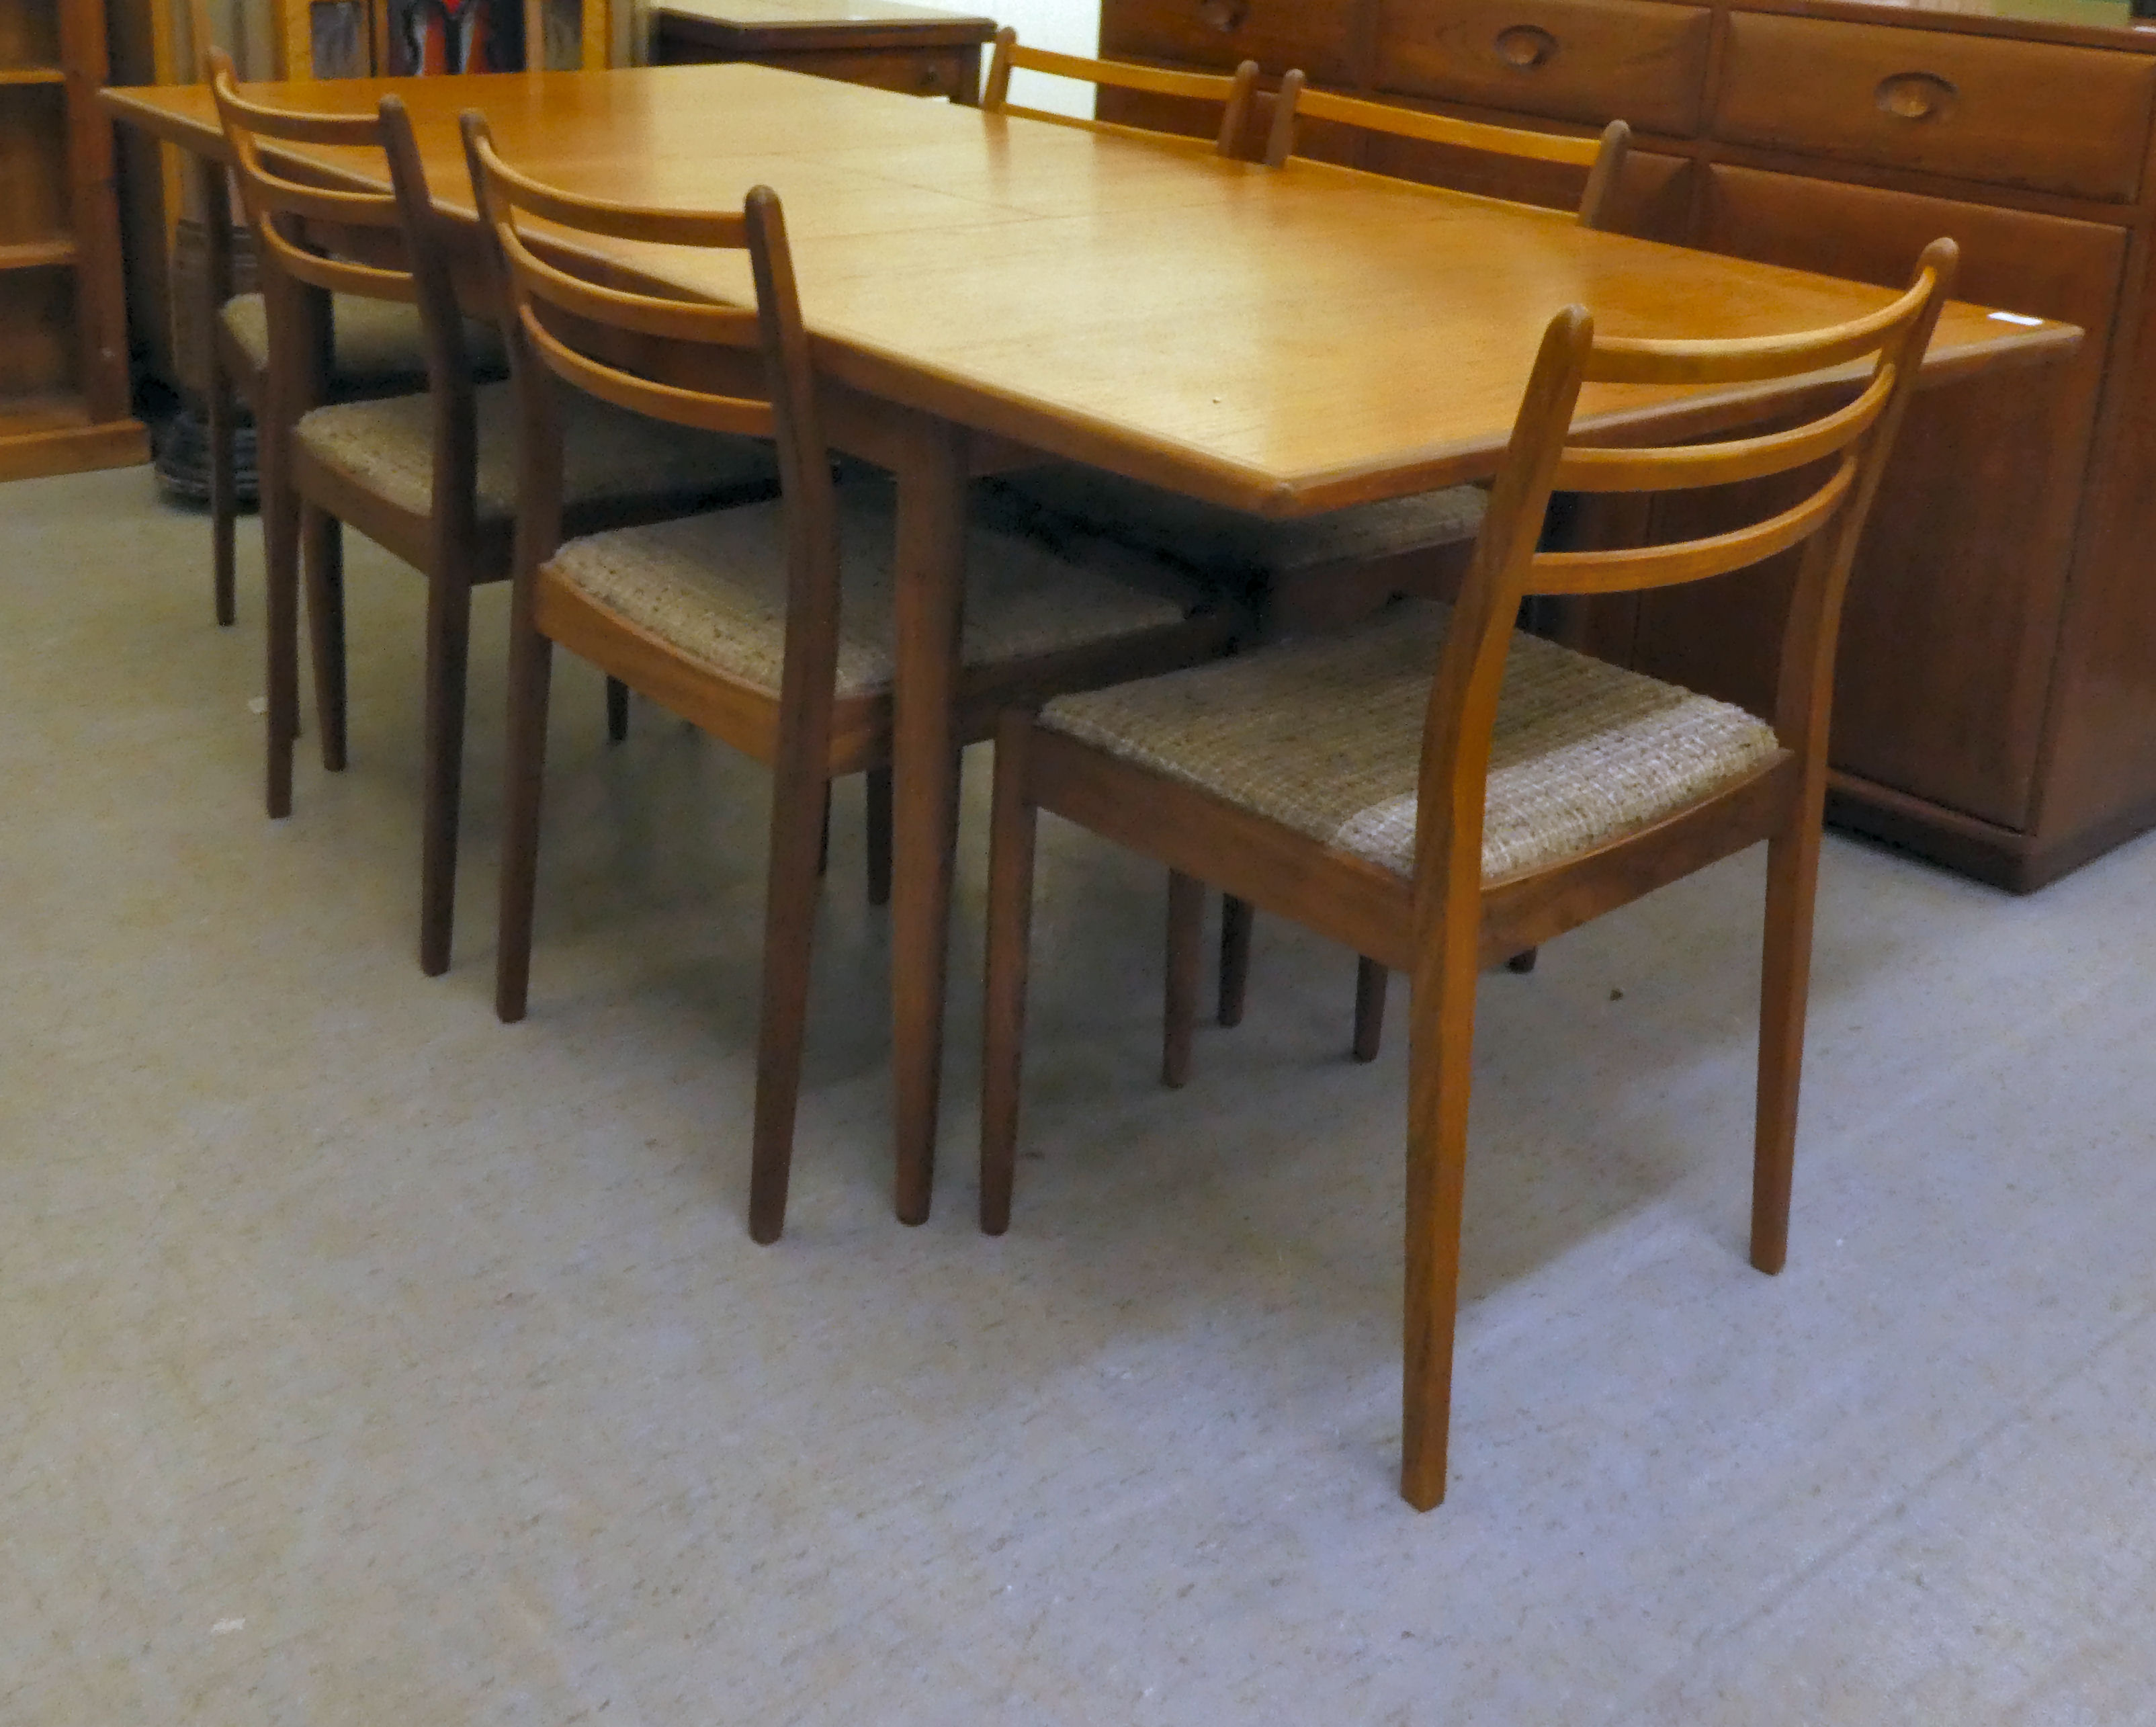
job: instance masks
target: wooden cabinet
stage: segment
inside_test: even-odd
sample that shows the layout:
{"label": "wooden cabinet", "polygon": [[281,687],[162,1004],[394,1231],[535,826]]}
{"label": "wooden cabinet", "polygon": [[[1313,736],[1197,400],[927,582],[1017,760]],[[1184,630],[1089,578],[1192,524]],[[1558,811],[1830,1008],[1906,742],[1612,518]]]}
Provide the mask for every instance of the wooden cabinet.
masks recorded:
{"label": "wooden cabinet", "polygon": [[748,62],[898,92],[972,104],[978,100],[982,49],[994,33],[993,21],[886,0],[663,0],[652,12],[653,59],[659,64]]}
{"label": "wooden cabinet", "polygon": [[[1931,238],[1951,234],[1964,249],[1958,298],[2081,324],[2088,336],[2076,359],[2049,372],[1974,379],[1928,393],[1912,411],[1853,578],[1840,645],[1832,818],[2006,887],[2030,890],[2156,824],[2156,292],[2148,252],[2156,234],[2156,178],[2150,171],[2156,45],[2104,0],[1959,0],[1953,12],[1892,0],[1332,0],[1280,16],[1325,19],[1330,36],[1297,59],[1258,56],[1270,75],[1303,63],[1318,81],[1415,106],[1572,132],[1625,117],[1640,136],[1623,188],[1623,225],[1649,238],[1897,285]],[[1610,607],[1590,620],[1596,650],[1759,707],[1788,575],[1771,568]],[[1215,12],[1245,29],[1256,0],[1104,0],[1103,48],[1162,60],[1220,64],[1203,27]],[[1363,167],[1549,205],[1569,203],[1578,187],[1541,164],[1501,167],[1387,140],[1349,152]],[[1687,506],[1687,523],[1712,519],[1712,499]]]}
{"label": "wooden cabinet", "polygon": [[136,462],[147,455],[143,428],[129,416],[125,315],[111,177],[110,131],[95,106],[105,69],[104,13],[97,0],[0,0],[0,480]]}

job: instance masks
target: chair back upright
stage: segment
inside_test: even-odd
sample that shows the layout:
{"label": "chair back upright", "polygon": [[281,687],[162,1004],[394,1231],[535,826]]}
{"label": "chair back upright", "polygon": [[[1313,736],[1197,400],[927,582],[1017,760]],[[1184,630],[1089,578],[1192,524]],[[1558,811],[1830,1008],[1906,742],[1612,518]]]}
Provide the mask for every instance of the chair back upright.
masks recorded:
{"label": "chair back upright", "polygon": [[998,31],[980,103],[982,110],[1065,125],[1127,130],[1009,103],[1009,87],[1013,70],[1028,70],[1135,92],[1221,105],[1221,118],[1215,141],[1216,154],[1232,158],[1245,155],[1243,141],[1257,91],[1260,68],[1255,60],[1245,59],[1231,75],[1190,72],[1116,61],[1088,59],[1021,46],[1014,29],[1006,27]]}
{"label": "chair back upright", "polygon": [[1576,209],[1580,226],[1600,229],[1612,225],[1615,193],[1630,142],[1630,128],[1621,120],[1611,120],[1597,139],[1571,136],[1469,121],[1307,88],[1304,73],[1293,69],[1285,76],[1276,102],[1264,158],[1269,166],[1280,167],[1293,154],[1300,121],[1306,118],[1464,151],[1585,168],[1588,175]]}
{"label": "chair back upright", "polygon": [[[785,535],[787,613],[781,706],[808,728],[790,741],[821,776],[836,667],[839,598],[837,509],[830,459],[816,403],[814,370],[779,198],[767,186],[751,190],[740,213],[631,206],[551,186],[510,165],[499,153],[483,115],[468,110],[461,123],[483,233],[498,276],[522,435],[516,572],[520,595],[561,541],[561,387],[567,385],[624,409],[687,428],[770,439],[777,447]],[[695,298],[657,287],[574,243],[580,237],[747,254],[756,293],[752,309]],[[781,719],[779,749],[788,750],[790,721]]]}
{"label": "chair back upright", "polygon": [[[1954,243],[1941,239],[1925,249],[1910,288],[1880,311],[1838,326],[1786,336],[1727,341],[1599,337],[1584,307],[1560,311],[1547,329],[1443,650],[1427,713],[1419,793],[1415,892],[1419,946],[1439,921],[1473,951],[1491,739],[1513,625],[1523,597],[1632,592],[1708,579],[1801,547],[1784,624],[1772,720],[1781,747],[1796,758],[1807,820],[1815,820],[1824,796],[1834,654],[1842,599],[1857,543],[1957,263]],[[1666,448],[1602,448],[1568,441],[1574,408],[1584,383],[1655,387],[1731,386],[1828,373],[1870,357],[1871,366],[1855,399],[1774,433]],[[1730,531],[1622,550],[1542,550],[1542,527],[1552,490],[1646,495],[1735,486],[1787,474],[1810,487],[1798,501]]]}

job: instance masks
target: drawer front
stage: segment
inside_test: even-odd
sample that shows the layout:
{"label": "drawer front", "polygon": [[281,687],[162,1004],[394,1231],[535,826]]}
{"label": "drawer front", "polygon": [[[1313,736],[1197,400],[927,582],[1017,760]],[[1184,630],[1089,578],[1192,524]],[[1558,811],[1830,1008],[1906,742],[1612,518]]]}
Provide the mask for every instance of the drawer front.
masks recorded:
{"label": "drawer front", "polygon": [[1432,6],[1424,0],[1388,0],[1380,29],[1377,83],[1381,89],[1595,124],[1620,117],[1640,131],[1688,136],[1698,130],[1712,14],[1705,9],[1645,0],[1461,0],[1461,3]]}
{"label": "drawer front", "polygon": [[2131,200],[2138,193],[2156,80],[2156,61],[2122,53],[1925,31],[1748,13],[1731,14],[1722,94],[1713,129],[1721,138],[2103,200]]}
{"label": "drawer front", "polygon": [[929,97],[941,96],[972,103],[977,96],[978,56],[975,50],[939,48],[930,49],[870,49],[765,53],[752,56],[755,64],[886,90]]}
{"label": "drawer front", "polygon": [[1367,0],[1107,0],[1102,9],[1101,53],[1110,58],[1169,62],[1211,68],[1232,68],[1245,59],[1254,59],[1273,78],[1297,67],[1320,85],[1360,84],[1364,69],[1356,62],[1355,44],[1364,36],[1359,23]]}

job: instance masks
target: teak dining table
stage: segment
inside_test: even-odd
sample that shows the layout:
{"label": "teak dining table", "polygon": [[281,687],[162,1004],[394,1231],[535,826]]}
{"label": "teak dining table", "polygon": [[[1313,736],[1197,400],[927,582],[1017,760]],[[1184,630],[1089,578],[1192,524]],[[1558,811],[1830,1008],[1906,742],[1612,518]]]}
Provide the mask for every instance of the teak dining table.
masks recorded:
{"label": "teak dining table", "polygon": [[[454,220],[473,220],[455,119],[467,106],[483,110],[507,159],[564,188],[639,203],[737,209],[752,186],[768,183],[783,198],[834,443],[895,474],[896,489],[892,997],[897,1215],[916,1224],[929,1214],[938,1102],[958,771],[954,691],[962,619],[963,524],[971,478],[1055,457],[1075,459],[1220,505],[1282,518],[1489,477],[1497,468],[1542,332],[1554,311],[1578,301],[1610,333],[1661,338],[1757,336],[1827,325],[1876,309],[1892,297],[1881,289],[1582,229],[1563,216],[1299,159],[1278,170],[1221,158],[1191,142],[1007,116],[739,64],[260,86],[262,100],[325,111],[369,111],[393,90],[408,105],[436,199]],[[1659,441],[1766,419],[1840,383],[1830,378],[1719,391],[1591,386],[1581,398],[1580,425],[1606,442]],[[2059,358],[2080,339],[2077,329],[1953,304],[1926,360],[1927,381]],[[226,155],[206,88],[106,90],[109,112],[213,164]],[[751,293],[746,268],[729,259],[625,243],[608,251],[624,266],[676,290],[741,301]],[[295,158],[331,177],[381,186],[382,166],[334,150],[294,149]]]}

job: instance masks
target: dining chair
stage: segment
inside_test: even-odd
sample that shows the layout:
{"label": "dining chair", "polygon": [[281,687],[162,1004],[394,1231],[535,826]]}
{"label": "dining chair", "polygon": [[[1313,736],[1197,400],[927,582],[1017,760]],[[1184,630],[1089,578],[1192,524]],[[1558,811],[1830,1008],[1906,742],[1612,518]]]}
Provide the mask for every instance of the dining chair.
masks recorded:
{"label": "dining chair", "polygon": [[[1207,881],[1410,974],[1402,1493],[1425,1510],[1443,1498],[1477,971],[1763,840],[1768,846],[1750,1258],[1764,1272],[1784,1262],[1838,617],[1852,558],[1957,260],[1951,241],[1927,248],[1909,290],[1878,312],[1822,331],[1727,342],[1605,337],[1578,306],[1552,319],[1530,378],[1467,575],[1454,604],[1410,600],[1355,629],[1005,715],[998,727],[991,840],[980,1190],[982,1227],[1000,1234],[1010,1216],[1038,810],[1050,810],[1168,866],[1173,881]],[[1772,722],[1517,630],[1526,595],[1627,592],[1707,579],[1801,547],[1786,615]],[[1872,362],[1856,396],[1786,430],[1677,447],[1627,450],[1570,441],[1581,386],[1736,388],[1856,365]],[[1551,491],[1656,495],[1777,476],[1804,488],[1797,501],[1717,536],[1616,550],[1538,550]],[[1194,965],[1168,1016],[1168,1041],[1188,1036]]]}
{"label": "dining chair", "polygon": [[1024,70],[1105,86],[1220,106],[1221,116],[1216,136],[1216,154],[1229,157],[1247,157],[1245,140],[1256,95],[1260,69],[1255,60],[1244,59],[1231,75],[1183,71],[1119,61],[1090,59],[1021,46],[1015,29],[1007,26],[998,32],[980,101],[981,111],[1091,130],[1147,135],[1142,130],[1013,104],[1008,99],[1012,71]]}
{"label": "dining chair", "polygon": [[[463,120],[475,194],[514,313],[510,353],[526,431],[511,629],[511,702],[496,1007],[505,1022],[526,1013],[552,650],[557,643],[773,770],[749,1221],[754,1240],[776,1241],[783,1225],[804,1036],[822,814],[834,777],[889,767],[893,718],[894,490],[885,477],[850,465],[835,480],[779,198],[757,187],[739,212],[650,209],[572,194],[504,162],[480,115]],[[969,522],[957,731],[963,743],[987,738],[1000,710],[1214,657],[1231,640],[1233,613],[1199,608],[1160,567],[1114,545],[1079,549],[1034,540],[989,507]],[[665,524],[578,537],[561,516],[561,423],[590,398],[682,426],[771,439],[782,484],[774,501]],[[592,247],[534,248],[527,223],[553,238],[628,240],[747,254],[755,285],[753,309],[623,288]],[[639,358],[633,373],[617,357],[631,341]],[[698,381],[660,386],[640,373]]]}
{"label": "dining chair", "polygon": [[[451,946],[471,588],[509,576],[516,509],[517,399],[508,383],[476,384],[444,233],[403,101],[385,95],[376,115],[333,115],[272,109],[241,95],[222,56],[212,85],[257,244],[270,345],[260,460],[269,594],[267,803],[273,819],[290,815],[297,705],[296,593],[303,565],[325,769],[340,772],[346,760],[341,531],[347,522],[422,573],[428,584],[423,734],[424,774],[419,956],[427,975],[447,969]],[[660,518],[772,494],[777,474],[763,444],[662,427],[643,416],[589,398],[568,414],[564,508],[578,532]],[[428,344],[426,393],[330,403],[323,363],[331,296],[418,306]],[[375,149],[386,157],[391,192],[310,184],[271,150],[280,144]],[[626,719],[625,693],[609,688],[609,729],[619,737]]]}
{"label": "dining chair", "polygon": [[[1291,157],[1302,119],[1436,145],[1467,155],[1545,162],[1585,170],[1574,215],[1578,226],[1596,230],[1610,228],[1631,132],[1623,120],[1611,120],[1596,139],[1563,136],[1455,118],[1307,88],[1305,73],[1295,69],[1286,75],[1276,101],[1264,160],[1278,167]],[[1255,573],[1278,594],[1270,609],[1276,630],[1319,628],[1360,614],[1402,593],[1441,594],[1458,576],[1460,567],[1426,557],[1441,546],[1424,534],[1424,559],[1402,570],[1399,549],[1343,569],[1337,559],[1301,563],[1279,551]],[[1223,903],[1218,1019],[1224,1027],[1239,1025],[1245,1012],[1254,925],[1248,905],[1230,897]],[[1373,1062],[1379,1054],[1389,977],[1387,969],[1367,956],[1358,956],[1352,1053],[1358,1062]],[[1204,896],[1183,892],[1175,914],[1183,923],[1204,917]],[[1507,959],[1507,969],[1519,974],[1533,970],[1537,953],[1532,948]],[[1197,935],[1178,924],[1168,936],[1172,953],[1183,951]],[[1452,542],[1462,553],[1471,538]],[[1466,502],[1480,503],[1480,488]]]}
{"label": "dining chair", "polygon": [[1361,131],[1436,145],[1473,158],[1490,157],[1544,162],[1585,171],[1574,213],[1581,228],[1609,229],[1616,214],[1615,202],[1630,143],[1630,130],[1623,120],[1611,120],[1597,137],[1583,137],[1476,121],[1308,88],[1305,74],[1297,69],[1285,75],[1274,108],[1264,158],[1269,166],[1281,167],[1292,157],[1302,121],[1313,120]]}
{"label": "dining chair", "polygon": [[[208,339],[203,350],[205,434],[208,448],[208,492],[213,533],[214,615],[221,626],[236,620],[236,526],[239,506],[238,410],[242,403],[259,424],[270,357],[269,318],[261,291],[235,295],[228,172],[219,165],[205,162],[198,180],[203,239],[203,290],[209,311]],[[423,390],[427,383],[424,336],[416,306],[360,296],[337,295],[331,301],[331,356],[326,388],[331,399],[346,400]],[[469,357],[480,376],[497,379],[506,376],[506,361],[491,326],[475,322],[465,332]],[[198,82],[212,81],[214,42],[206,0],[188,0],[187,18]]]}
{"label": "dining chair", "polygon": [[[1194,574],[1258,608],[1267,635],[1285,636],[1342,627],[1403,594],[1445,596],[1459,584],[1486,504],[1484,488],[1466,485],[1403,500],[1353,507],[1307,520],[1275,522],[1203,503],[1079,464],[1061,463],[1023,472],[1002,482],[1045,511],[1188,564]],[[1276,168],[1291,159],[1301,116],[1446,146],[1459,151],[1577,167],[1586,170],[1575,218],[1583,228],[1606,227],[1630,142],[1630,127],[1614,120],[1594,140],[1474,122],[1310,90],[1300,69],[1286,73],[1275,100],[1264,160]],[[1245,1017],[1255,923],[1250,906],[1230,895],[1222,906],[1217,1022],[1233,1028]],[[1380,1053],[1389,974],[1374,959],[1358,955],[1352,1052],[1358,1061],[1373,1062]],[[1204,889],[1187,886],[1171,896],[1168,948],[1171,972],[1191,966],[1206,905]],[[1178,1086],[1188,1078],[1188,1053],[1163,1070],[1165,1082]],[[1507,960],[1513,971],[1531,971],[1537,958],[1532,948]]]}

